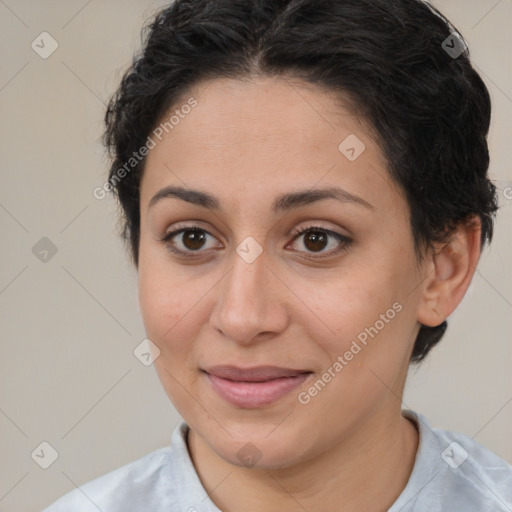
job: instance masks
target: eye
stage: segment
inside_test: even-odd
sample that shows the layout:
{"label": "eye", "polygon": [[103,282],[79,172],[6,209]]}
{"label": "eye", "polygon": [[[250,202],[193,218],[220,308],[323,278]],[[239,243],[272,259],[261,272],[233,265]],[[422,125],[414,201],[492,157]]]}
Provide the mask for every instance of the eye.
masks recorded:
{"label": "eye", "polygon": [[[294,231],[294,241],[302,237],[302,245],[306,248],[306,252],[313,253],[322,253],[321,258],[335,255],[347,250],[352,242],[351,239],[341,234],[319,226],[308,226]],[[327,251],[323,251],[329,244],[329,237],[335,241],[331,243],[332,249]]]}
{"label": "eye", "polygon": [[[166,244],[167,247],[170,251],[180,255],[185,255],[188,257],[197,257],[192,253],[197,252],[201,252],[200,250],[204,248],[207,237],[214,237],[209,233],[198,226],[185,226],[166,234],[160,241]],[[177,236],[177,243],[173,240]],[[207,246],[206,249],[210,249]],[[182,248],[178,247],[181,245]]]}
{"label": "eye", "polygon": [[[294,237],[293,241],[298,239],[303,235],[308,235],[303,238],[303,245],[306,249],[305,252],[314,253],[322,253],[321,258],[335,255],[347,249],[353,240],[341,234],[319,226],[309,226],[297,230],[293,232]],[[181,227],[166,234],[160,241],[173,253],[190,258],[200,257],[201,253],[214,247],[207,247],[208,237],[215,238],[211,234],[199,226],[195,225]],[[334,247],[328,251],[323,251],[329,244],[329,237],[335,241],[330,244]],[[316,255],[312,258],[318,258]],[[173,240],[177,237],[177,241]]]}

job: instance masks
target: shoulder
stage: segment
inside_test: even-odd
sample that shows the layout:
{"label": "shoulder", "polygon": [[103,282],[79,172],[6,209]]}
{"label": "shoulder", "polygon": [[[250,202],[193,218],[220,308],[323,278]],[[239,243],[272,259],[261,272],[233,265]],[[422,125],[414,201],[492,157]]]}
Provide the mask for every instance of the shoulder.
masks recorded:
{"label": "shoulder", "polygon": [[441,454],[441,460],[445,463],[447,476],[448,476],[446,486],[452,489],[463,490],[468,503],[477,503],[482,504],[480,510],[510,511],[512,507],[512,466],[506,461],[493,452],[470,437],[461,433],[437,429],[433,429],[438,439],[443,441],[443,450]]}
{"label": "shoulder", "polygon": [[[171,447],[165,447],[154,451],[135,461],[129,463],[74,489],[63,496],[41,512],[97,512],[101,510],[107,512],[126,512],[138,510],[159,510],[162,505],[161,501],[166,499],[165,492],[165,486],[161,486],[164,480],[168,486],[172,480]],[[158,496],[159,504],[153,508],[150,503]],[[164,490],[164,494],[156,493],[157,488]]]}
{"label": "shoulder", "polygon": [[419,427],[420,441],[413,472],[403,494],[400,498],[401,506],[408,505],[403,509],[416,511],[425,510],[433,511],[462,510],[466,512],[479,512],[483,510],[491,510],[498,512],[512,510],[512,465],[470,437],[461,433],[431,427],[425,417],[411,411],[405,411],[405,416],[414,420]]}
{"label": "shoulder", "polygon": [[143,510],[154,512],[167,512],[177,510],[200,510],[204,512],[220,512],[208,496],[197,474],[188,450],[187,440],[189,427],[183,422],[176,426],[172,434],[170,446],[158,449],[141,458],[76,488],[53,503],[41,512],[115,512],[139,512]]}

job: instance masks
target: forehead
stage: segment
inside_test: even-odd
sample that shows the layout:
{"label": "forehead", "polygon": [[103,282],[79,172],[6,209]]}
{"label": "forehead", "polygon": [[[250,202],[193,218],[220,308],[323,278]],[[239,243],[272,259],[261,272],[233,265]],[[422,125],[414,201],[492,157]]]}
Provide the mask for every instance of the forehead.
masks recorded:
{"label": "forehead", "polygon": [[[218,79],[198,84],[173,107],[170,113],[178,111],[192,95],[197,102],[197,106],[172,129],[176,146],[183,142],[204,150],[229,149],[235,146],[249,146],[248,150],[261,154],[259,147],[266,149],[278,148],[285,141],[297,152],[332,145],[337,151],[337,140],[341,134],[356,133],[366,136],[369,131],[363,120],[351,114],[349,104],[311,84],[285,78],[268,77],[251,80]],[[283,154],[289,158],[293,155]]]}
{"label": "forehead", "polygon": [[[278,78],[267,78],[251,81],[219,79],[197,85],[173,107],[164,120],[175,113],[177,123],[165,131],[147,157],[141,192],[141,205],[147,204],[153,195],[164,186],[172,184],[198,189],[208,189],[217,196],[250,196],[256,200],[268,196],[268,202],[280,192],[322,186],[342,186],[350,192],[372,198],[384,186],[393,189],[393,183],[387,174],[385,158],[377,143],[373,140],[368,126],[337,98],[312,85]],[[357,152],[362,151],[356,159],[349,159],[341,149],[345,140],[358,143]],[[197,102],[195,108],[179,110],[191,97]]]}

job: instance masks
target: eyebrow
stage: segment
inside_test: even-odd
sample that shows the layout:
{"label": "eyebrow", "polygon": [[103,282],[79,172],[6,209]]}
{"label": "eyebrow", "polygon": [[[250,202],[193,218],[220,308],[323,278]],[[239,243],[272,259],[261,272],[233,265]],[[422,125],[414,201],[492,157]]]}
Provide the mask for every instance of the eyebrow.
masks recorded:
{"label": "eyebrow", "polygon": [[[372,205],[360,197],[338,187],[327,187],[314,189],[303,190],[281,195],[276,198],[272,205],[272,212],[277,213],[291,210],[323,200],[328,199],[334,199],[346,203],[356,204],[372,210],[375,208]],[[168,186],[157,192],[151,199],[148,205],[148,209],[164,199],[173,198],[177,198],[192,204],[211,210],[219,211],[222,209],[220,202],[216,197],[204,192],[176,186]]]}

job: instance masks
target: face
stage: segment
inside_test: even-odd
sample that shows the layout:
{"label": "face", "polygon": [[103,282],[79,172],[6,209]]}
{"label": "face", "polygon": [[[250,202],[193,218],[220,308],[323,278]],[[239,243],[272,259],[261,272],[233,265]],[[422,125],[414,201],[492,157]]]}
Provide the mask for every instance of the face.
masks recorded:
{"label": "face", "polygon": [[246,454],[261,468],[285,467],[323,453],[359,432],[370,432],[399,413],[401,395],[414,340],[419,328],[417,316],[421,270],[416,263],[407,204],[386,170],[386,160],[367,126],[327,93],[298,82],[267,78],[247,83],[221,78],[190,91],[197,104],[192,108],[182,108],[179,122],[161,136],[149,153],[141,186],[141,232],[139,258],[139,302],[148,337],[161,351],[154,364],[165,391],[187,424],[216,454],[232,464],[242,465]]}

